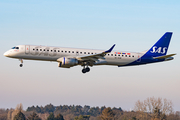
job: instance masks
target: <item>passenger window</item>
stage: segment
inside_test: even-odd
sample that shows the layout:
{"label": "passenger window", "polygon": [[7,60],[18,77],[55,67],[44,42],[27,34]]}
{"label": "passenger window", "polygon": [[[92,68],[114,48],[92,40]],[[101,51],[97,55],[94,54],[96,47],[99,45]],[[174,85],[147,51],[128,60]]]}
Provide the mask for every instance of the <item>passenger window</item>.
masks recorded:
{"label": "passenger window", "polygon": [[79,51],[75,52],[78,53],[78,52]]}
{"label": "passenger window", "polygon": [[59,49],[58,52],[60,52]]}
{"label": "passenger window", "polygon": [[113,56],[113,54],[110,55]]}
{"label": "passenger window", "polygon": [[35,50],[34,48],[33,50]]}
{"label": "passenger window", "polygon": [[66,50],[65,53],[67,52]]}
{"label": "passenger window", "polygon": [[130,54],[129,57],[131,57]]}
{"label": "passenger window", "polygon": [[79,53],[82,54],[82,52]]}
{"label": "passenger window", "polygon": [[109,57],[109,54],[108,55]]}
{"label": "passenger window", "polygon": [[56,50],[53,51],[56,52]]}
{"label": "passenger window", "polygon": [[86,54],[86,52],[83,53]]}
{"label": "passenger window", "polygon": [[115,55],[116,57],[116,54]]}
{"label": "passenger window", "polygon": [[39,50],[37,49],[36,49],[37,51]]}
{"label": "passenger window", "polygon": [[120,56],[120,55],[121,54],[117,55]]}
{"label": "passenger window", "polygon": [[49,51],[48,49],[47,51]]}
{"label": "passenger window", "polygon": [[71,52],[74,53],[74,51]]}
{"label": "passenger window", "polygon": [[131,56],[134,57],[134,56],[135,55]]}
{"label": "passenger window", "polygon": [[45,52],[45,49],[44,50]]}
{"label": "passenger window", "polygon": [[122,57],[124,56],[123,54]]}
{"label": "passenger window", "polygon": [[61,52],[63,52],[62,50]]}
{"label": "passenger window", "polygon": [[88,54],[90,54],[89,51]]}
{"label": "passenger window", "polygon": [[52,49],[51,52],[53,51]]}
{"label": "passenger window", "polygon": [[93,54],[92,52],[91,54]]}
{"label": "passenger window", "polygon": [[124,56],[127,57],[127,55]]}
{"label": "passenger window", "polygon": [[39,50],[42,51],[42,49]]}

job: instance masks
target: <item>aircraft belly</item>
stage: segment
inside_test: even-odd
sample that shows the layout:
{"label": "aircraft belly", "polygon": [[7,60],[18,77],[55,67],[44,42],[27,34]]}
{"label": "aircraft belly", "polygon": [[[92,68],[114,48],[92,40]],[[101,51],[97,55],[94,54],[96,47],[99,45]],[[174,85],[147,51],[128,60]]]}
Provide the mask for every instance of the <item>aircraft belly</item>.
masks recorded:
{"label": "aircraft belly", "polygon": [[137,59],[126,59],[120,58],[122,59],[107,59],[107,65],[125,65],[130,63],[136,60]]}

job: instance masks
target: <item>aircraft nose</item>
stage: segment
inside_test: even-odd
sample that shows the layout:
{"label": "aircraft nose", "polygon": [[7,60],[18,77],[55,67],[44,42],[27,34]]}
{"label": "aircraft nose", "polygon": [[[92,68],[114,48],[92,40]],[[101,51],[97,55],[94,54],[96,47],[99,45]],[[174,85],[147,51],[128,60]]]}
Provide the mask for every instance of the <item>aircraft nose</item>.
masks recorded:
{"label": "aircraft nose", "polygon": [[8,51],[4,53],[4,56],[8,57],[9,53]]}

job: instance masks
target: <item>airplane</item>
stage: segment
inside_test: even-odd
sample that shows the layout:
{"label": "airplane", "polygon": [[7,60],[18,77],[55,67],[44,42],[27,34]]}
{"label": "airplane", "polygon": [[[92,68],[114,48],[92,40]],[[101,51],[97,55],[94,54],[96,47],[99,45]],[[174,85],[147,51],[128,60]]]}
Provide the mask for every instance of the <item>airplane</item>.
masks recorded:
{"label": "airplane", "polygon": [[24,66],[23,65],[23,59],[32,60],[49,61],[53,61],[58,62],[58,67],[65,68],[69,68],[75,66],[80,65],[83,67],[82,72],[83,73],[89,72],[90,70],[89,66],[92,67],[92,66],[101,65],[109,65],[121,67],[126,66],[142,65],[151,63],[155,63],[160,62],[172,60],[175,58],[171,57],[177,54],[172,54],[166,55],[168,49],[172,34],[172,32],[166,32],[150,49],[144,52],[130,52],[112,51],[115,46],[115,44],[109,49],[105,51],[101,50],[87,49],[72,48],[62,47],[38,46],[34,45],[18,45],[16,46],[4,53],[4,56],[19,59],[21,62],[20,67]]}

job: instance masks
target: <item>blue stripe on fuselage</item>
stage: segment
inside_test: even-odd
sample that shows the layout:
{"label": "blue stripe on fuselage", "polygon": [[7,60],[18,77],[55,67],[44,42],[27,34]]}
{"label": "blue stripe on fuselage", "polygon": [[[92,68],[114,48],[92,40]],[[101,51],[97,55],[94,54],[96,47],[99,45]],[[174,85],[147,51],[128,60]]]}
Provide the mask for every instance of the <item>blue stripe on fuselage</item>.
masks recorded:
{"label": "blue stripe on fuselage", "polygon": [[154,59],[151,57],[143,57],[139,58],[139,59],[128,64],[121,66],[117,66],[120,67],[127,66],[140,65],[151,63],[160,62],[162,62],[166,59]]}

